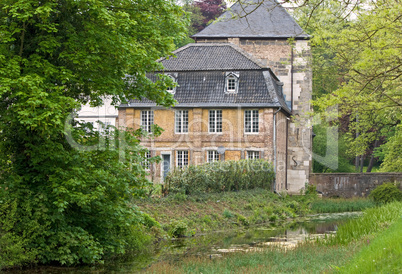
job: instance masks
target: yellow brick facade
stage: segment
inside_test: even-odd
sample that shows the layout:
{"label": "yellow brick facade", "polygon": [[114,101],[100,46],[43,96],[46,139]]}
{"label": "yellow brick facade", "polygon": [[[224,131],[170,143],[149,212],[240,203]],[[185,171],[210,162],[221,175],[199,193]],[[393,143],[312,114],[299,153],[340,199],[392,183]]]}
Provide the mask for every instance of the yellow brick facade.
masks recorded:
{"label": "yellow brick facade", "polygon": [[[273,126],[274,113],[278,108],[182,108],[172,109],[150,108],[138,108],[128,107],[119,109],[118,127],[125,127],[136,130],[141,126],[141,111],[146,110],[152,110],[154,114],[154,123],[164,129],[163,133],[158,137],[154,138],[142,139],[140,143],[151,151],[152,156],[161,156],[162,159],[170,158],[170,169],[177,167],[177,151],[188,151],[188,164],[195,165],[201,164],[207,162],[208,151],[217,151],[219,147],[223,147],[225,151],[219,156],[220,160],[238,160],[247,158],[247,151],[253,151],[258,152],[259,157],[274,162]],[[281,111],[276,114],[277,158],[278,162],[277,169],[277,190],[285,190],[286,164],[286,139],[285,135],[287,122],[286,115]],[[245,123],[245,110],[258,110],[259,122],[258,133],[246,133],[244,125]],[[175,133],[175,110],[188,110],[188,133]],[[209,133],[209,110],[222,110],[222,133]],[[163,182],[163,163],[154,165],[151,169],[151,176],[154,182]]]}

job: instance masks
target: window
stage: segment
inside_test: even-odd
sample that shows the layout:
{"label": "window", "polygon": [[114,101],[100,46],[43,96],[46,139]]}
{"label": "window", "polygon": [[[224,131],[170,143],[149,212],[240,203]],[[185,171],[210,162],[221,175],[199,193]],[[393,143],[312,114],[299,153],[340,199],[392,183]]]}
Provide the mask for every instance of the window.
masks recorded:
{"label": "window", "polygon": [[238,92],[238,87],[239,73],[237,72],[227,72],[226,75],[225,89],[225,93],[233,94]]}
{"label": "window", "polygon": [[[167,89],[168,92],[174,94],[175,94],[176,88],[176,86],[169,86]],[[174,83],[176,83],[176,81],[175,77],[174,77],[170,75],[168,75],[171,79],[173,82]]]}
{"label": "window", "polygon": [[235,93],[236,89],[236,78],[232,77],[228,77],[227,82],[227,88],[228,86],[227,91],[230,93]]}
{"label": "window", "polygon": [[209,132],[212,133],[217,133],[222,132],[222,110],[210,110],[209,113]]}
{"label": "window", "polygon": [[154,123],[154,114],[152,110],[148,110],[144,111],[141,111],[141,128],[145,131],[149,133],[152,133],[152,126]]}
{"label": "window", "polygon": [[258,133],[259,131],[259,115],[258,110],[246,110],[245,113],[245,132],[248,133]]}
{"label": "window", "polygon": [[207,154],[207,162],[211,163],[212,162],[219,161],[219,153],[216,151],[208,151]]}
{"label": "window", "polygon": [[188,166],[188,151],[177,151],[176,154],[177,158],[176,159],[176,166],[181,168],[184,167]]}
{"label": "window", "polygon": [[188,110],[176,110],[175,113],[175,132],[178,133],[188,133]]}
{"label": "window", "polygon": [[144,156],[145,156],[145,159],[141,164],[145,170],[150,170],[150,161],[149,161],[151,157],[151,152],[149,151],[147,151]]}
{"label": "window", "polygon": [[260,157],[260,152],[258,151],[247,151],[247,159],[259,159]]}

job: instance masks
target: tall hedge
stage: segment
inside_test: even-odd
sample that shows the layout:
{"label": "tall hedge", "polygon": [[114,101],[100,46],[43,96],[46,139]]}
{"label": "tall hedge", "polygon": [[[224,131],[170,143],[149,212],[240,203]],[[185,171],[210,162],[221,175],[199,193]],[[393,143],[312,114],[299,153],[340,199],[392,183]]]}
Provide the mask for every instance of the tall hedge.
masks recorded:
{"label": "tall hedge", "polygon": [[229,161],[208,163],[196,166],[190,166],[186,168],[178,168],[169,173],[165,180],[170,193],[183,193],[189,195],[195,195],[201,193],[219,192],[245,190],[256,188],[271,189],[274,181],[275,175],[272,164],[264,160],[242,160],[238,161]]}

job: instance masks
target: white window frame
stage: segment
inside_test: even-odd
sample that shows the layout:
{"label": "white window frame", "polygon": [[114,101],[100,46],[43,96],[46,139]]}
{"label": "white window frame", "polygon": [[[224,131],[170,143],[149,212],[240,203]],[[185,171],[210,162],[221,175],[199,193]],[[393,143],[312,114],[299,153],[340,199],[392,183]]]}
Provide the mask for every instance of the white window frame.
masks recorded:
{"label": "white window frame", "polygon": [[208,150],[207,153],[207,162],[210,163],[217,161],[221,160],[220,159],[218,151],[214,150]]}
{"label": "white window frame", "polygon": [[[209,119],[208,124],[209,130],[208,128],[209,133],[222,133],[222,110],[209,110]],[[211,128],[211,123],[214,126],[212,127]],[[220,116],[217,115],[220,113]],[[212,120],[213,118],[213,122]]]}
{"label": "white window frame", "polygon": [[[257,109],[251,109],[249,110],[245,110],[244,113],[244,132],[247,134],[258,134],[259,132],[259,110]],[[250,121],[251,125],[249,129],[247,126],[247,115],[248,111],[250,114]],[[254,128],[255,119],[256,117],[257,126],[258,127]],[[257,114],[255,118],[255,113]]]}
{"label": "white window frame", "polygon": [[[170,87],[172,86],[168,87],[166,91],[172,94],[175,94],[176,90],[176,86],[172,87]],[[176,79],[175,77],[171,75],[166,75],[171,78],[174,83],[176,83]]]}
{"label": "white window frame", "polygon": [[260,151],[246,151],[246,159],[260,159]]}
{"label": "white window frame", "polygon": [[141,129],[149,133],[152,133],[152,126],[154,123],[154,114],[153,110],[141,110]]}
{"label": "white window frame", "polygon": [[150,171],[151,167],[151,164],[149,160],[152,157],[151,152],[152,151],[149,151],[145,152],[145,156],[144,154],[145,159],[141,164],[146,171]]}
{"label": "white window frame", "polygon": [[175,110],[175,126],[174,124],[176,134],[188,134],[189,128],[188,124],[189,112],[188,110]]}
{"label": "white window frame", "polygon": [[189,154],[188,150],[180,150],[176,151],[176,167],[180,168],[187,167],[189,164]]}
{"label": "white window frame", "polygon": [[239,85],[239,72],[226,72],[225,77],[225,88],[224,92],[227,94],[236,94],[238,93]]}

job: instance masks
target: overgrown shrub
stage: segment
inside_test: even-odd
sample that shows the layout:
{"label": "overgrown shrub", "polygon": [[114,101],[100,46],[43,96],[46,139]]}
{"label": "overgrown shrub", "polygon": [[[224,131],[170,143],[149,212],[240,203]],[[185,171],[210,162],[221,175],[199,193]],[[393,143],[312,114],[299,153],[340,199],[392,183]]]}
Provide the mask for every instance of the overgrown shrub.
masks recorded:
{"label": "overgrown shrub", "polygon": [[26,237],[32,233],[34,229],[32,226],[30,231],[25,231],[24,235],[18,235],[12,232],[13,227],[17,221],[15,217],[17,206],[15,201],[7,203],[0,201],[0,271],[5,268],[9,268],[35,262],[36,251],[29,248],[27,244],[28,242]]}
{"label": "overgrown shrub", "polygon": [[187,195],[196,195],[202,193],[233,191],[245,190],[257,188],[271,189],[275,176],[272,164],[264,160],[241,160],[237,161],[214,162],[196,166],[191,166],[181,169],[176,169],[167,175],[165,182],[168,186],[171,193],[183,193]]}
{"label": "overgrown shrub", "polygon": [[171,229],[170,227],[168,234],[172,237],[176,238],[180,237],[184,237],[188,228],[187,224],[185,222],[178,220],[174,220],[170,225]]}
{"label": "overgrown shrub", "polygon": [[397,188],[394,184],[390,183],[386,183],[376,187],[370,194],[369,197],[373,199],[375,203],[379,204],[383,204],[388,203],[394,201],[402,201],[402,191]]}

